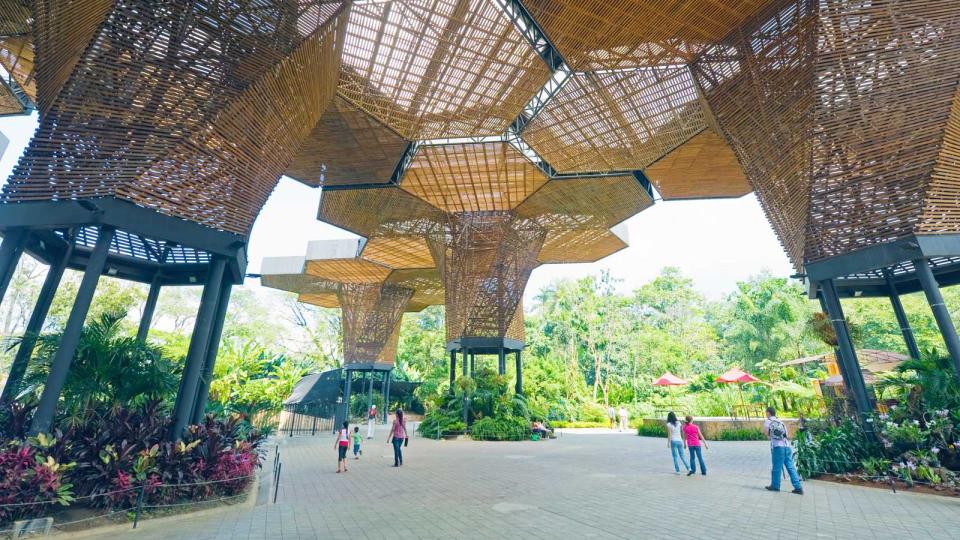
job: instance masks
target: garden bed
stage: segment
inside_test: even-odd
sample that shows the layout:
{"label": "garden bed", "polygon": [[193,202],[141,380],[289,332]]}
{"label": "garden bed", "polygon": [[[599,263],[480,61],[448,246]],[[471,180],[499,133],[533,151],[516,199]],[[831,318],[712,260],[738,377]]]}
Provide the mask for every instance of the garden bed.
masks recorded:
{"label": "garden bed", "polygon": [[960,486],[936,486],[918,483],[911,486],[899,479],[879,479],[873,480],[854,473],[848,474],[825,474],[811,479],[821,481],[879,489],[884,489],[899,492],[900,491],[950,497],[960,498]]}

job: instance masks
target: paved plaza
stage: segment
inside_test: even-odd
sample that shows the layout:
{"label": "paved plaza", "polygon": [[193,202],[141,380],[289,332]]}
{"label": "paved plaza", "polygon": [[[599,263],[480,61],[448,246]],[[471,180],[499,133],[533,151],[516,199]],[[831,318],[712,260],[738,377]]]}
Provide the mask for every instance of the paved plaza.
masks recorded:
{"label": "paved plaza", "polygon": [[284,467],[277,504],[227,509],[214,514],[179,518],[175,523],[145,523],[141,529],[104,537],[223,539],[283,538],[686,538],[957,538],[960,534],[960,499],[808,481],[805,496],[767,492],[769,457],[766,442],[713,442],[705,453],[709,476],[675,476],[665,441],[622,433],[567,434],[554,441],[506,443],[411,439],[403,468],[394,470],[385,430],[372,441],[367,441],[361,461],[351,462],[349,472],[337,475],[331,437],[281,439],[279,446]]}

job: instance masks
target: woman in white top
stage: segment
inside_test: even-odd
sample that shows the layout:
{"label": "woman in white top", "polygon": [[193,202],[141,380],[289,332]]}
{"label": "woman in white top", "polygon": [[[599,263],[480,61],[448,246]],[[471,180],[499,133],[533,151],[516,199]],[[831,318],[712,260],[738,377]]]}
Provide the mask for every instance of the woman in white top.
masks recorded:
{"label": "woman in white top", "polygon": [[689,471],[690,469],[683,452],[682,426],[678,420],[676,414],[672,411],[668,413],[666,428],[667,428],[667,442],[673,458],[673,462],[675,469],[675,474],[680,474],[680,470],[678,460],[678,455],[684,466],[685,470]]}

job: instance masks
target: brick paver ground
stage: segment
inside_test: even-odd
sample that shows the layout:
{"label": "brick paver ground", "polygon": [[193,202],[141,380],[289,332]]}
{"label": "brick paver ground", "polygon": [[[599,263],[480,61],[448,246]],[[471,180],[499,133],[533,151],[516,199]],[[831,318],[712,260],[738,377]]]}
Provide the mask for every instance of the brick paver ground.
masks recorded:
{"label": "brick paver ground", "polygon": [[[769,457],[766,442],[713,442],[705,453],[709,476],[675,476],[665,441],[626,434],[566,434],[554,441],[501,443],[412,439],[403,468],[392,469],[392,454],[384,431],[365,445],[363,457],[344,474],[335,474],[335,455],[330,437],[284,439],[278,442],[284,467],[277,505],[266,504],[250,508],[232,508],[216,515],[183,518],[159,528],[147,525],[134,536],[141,538],[241,539],[348,538],[762,538],[960,538],[960,500],[950,498],[808,481],[805,496],[764,491],[768,478]],[[129,532],[114,537],[131,537]]]}

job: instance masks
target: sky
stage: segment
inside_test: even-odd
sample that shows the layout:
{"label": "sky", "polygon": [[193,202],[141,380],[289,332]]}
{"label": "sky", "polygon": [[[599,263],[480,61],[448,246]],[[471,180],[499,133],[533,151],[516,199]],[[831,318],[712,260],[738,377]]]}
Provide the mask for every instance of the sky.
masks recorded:
{"label": "sky", "polygon": [[[571,265],[545,265],[534,270],[527,287],[525,298],[527,305],[542,287],[559,278],[577,278],[607,270],[619,281],[622,292],[632,290],[655,278],[663,267],[674,266],[693,280],[696,288],[709,299],[718,299],[735,289],[736,283],[764,271],[787,277],[794,272],[753,194],[737,199],[659,202],[627,221],[630,247],[596,263]],[[257,273],[263,257],[302,255],[308,241],[335,238],[357,238],[350,233],[316,220],[321,191],[283,177],[254,225],[248,248],[249,273]],[[0,177],[5,181],[36,127],[36,115],[29,117],[0,117],[0,131],[11,141],[0,161]],[[254,290],[259,289],[258,279],[248,278],[245,285]]]}

